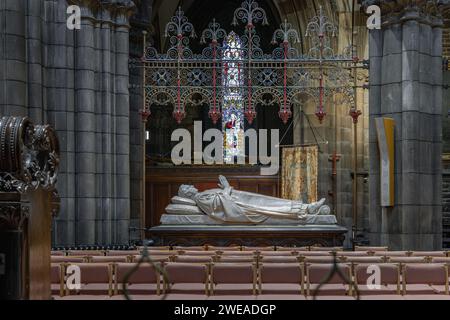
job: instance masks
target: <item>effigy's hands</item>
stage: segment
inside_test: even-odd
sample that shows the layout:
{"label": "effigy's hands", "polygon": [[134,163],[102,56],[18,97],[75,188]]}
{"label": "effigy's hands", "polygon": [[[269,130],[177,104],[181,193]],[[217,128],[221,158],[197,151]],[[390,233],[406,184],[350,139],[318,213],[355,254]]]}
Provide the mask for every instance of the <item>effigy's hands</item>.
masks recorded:
{"label": "effigy's hands", "polygon": [[227,189],[232,187],[230,185],[229,183],[225,177],[221,175],[219,175],[219,182],[218,186],[223,189]]}

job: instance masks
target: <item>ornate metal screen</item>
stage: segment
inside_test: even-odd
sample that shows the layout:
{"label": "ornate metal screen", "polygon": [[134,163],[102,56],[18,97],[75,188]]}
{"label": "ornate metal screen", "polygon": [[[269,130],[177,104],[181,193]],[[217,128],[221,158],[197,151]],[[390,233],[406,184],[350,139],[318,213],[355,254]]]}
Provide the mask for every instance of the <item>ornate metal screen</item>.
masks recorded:
{"label": "ornate metal screen", "polygon": [[[242,105],[242,114],[251,125],[256,116],[256,106],[278,105],[280,119],[286,124],[292,115],[292,105],[298,102],[300,95],[307,95],[317,106],[316,115],[321,122],[326,114],[326,101],[335,93],[343,93],[348,99],[349,104],[355,111],[354,90],[355,86],[352,69],[365,65],[357,59],[351,44],[341,53],[335,52],[333,43],[339,29],[325,16],[321,7],[316,16],[308,23],[305,37],[310,43],[308,53],[302,54],[293,46],[300,41],[299,33],[285,20],[273,35],[272,42],[274,49],[268,54],[261,49],[261,40],[255,27],[260,23],[268,24],[265,11],[254,0],[246,0],[235,10],[232,24],[245,23],[244,34],[239,35],[234,31],[229,34],[214,20],[201,32],[200,42],[206,45],[201,53],[193,53],[189,46],[190,39],[197,37],[193,26],[180,8],[165,27],[165,34],[169,39],[169,49],[164,53],[160,53],[153,47],[144,45],[145,51],[140,63],[144,65],[145,93],[143,116],[150,116],[151,105],[164,105],[173,107],[173,116],[179,124],[186,115],[187,107],[198,105],[209,105],[209,117],[215,123],[222,117],[225,130],[232,114],[240,120],[240,110]],[[229,112],[231,103],[239,112]],[[230,103],[231,96],[237,99]]]}

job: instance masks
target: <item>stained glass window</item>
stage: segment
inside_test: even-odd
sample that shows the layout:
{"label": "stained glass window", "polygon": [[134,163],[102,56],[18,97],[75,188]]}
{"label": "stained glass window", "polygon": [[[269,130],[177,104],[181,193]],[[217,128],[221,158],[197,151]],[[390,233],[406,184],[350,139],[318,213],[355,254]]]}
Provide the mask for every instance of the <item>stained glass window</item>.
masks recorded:
{"label": "stained glass window", "polygon": [[244,82],[244,77],[242,67],[242,58],[241,41],[235,33],[231,32],[224,42],[224,49],[222,58],[224,61],[222,73],[223,100],[222,109],[222,128],[224,136],[224,161],[227,163],[233,162],[236,157],[245,155],[243,99],[242,87]]}

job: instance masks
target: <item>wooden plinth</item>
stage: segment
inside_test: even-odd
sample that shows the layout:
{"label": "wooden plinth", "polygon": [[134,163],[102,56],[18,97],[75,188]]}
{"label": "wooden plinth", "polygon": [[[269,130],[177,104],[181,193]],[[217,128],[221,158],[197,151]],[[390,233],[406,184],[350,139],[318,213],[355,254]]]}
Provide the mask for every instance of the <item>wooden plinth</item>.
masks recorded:
{"label": "wooden plinth", "polygon": [[240,245],[251,246],[306,246],[310,245],[331,246],[342,246],[345,238],[345,234],[348,230],[342,226],[334,225],[309,225],[307,226],[158,226],[151,228],[147,234],[158,246],[195,246],[207,244],[218,246]]}

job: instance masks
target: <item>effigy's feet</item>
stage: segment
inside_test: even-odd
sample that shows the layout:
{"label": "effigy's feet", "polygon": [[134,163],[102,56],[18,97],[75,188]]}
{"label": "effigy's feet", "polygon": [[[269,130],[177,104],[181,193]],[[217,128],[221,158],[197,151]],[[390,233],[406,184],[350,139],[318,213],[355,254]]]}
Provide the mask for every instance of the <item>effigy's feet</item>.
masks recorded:
{"label": "effigy's feet", "polygon": [[321,207],[322,207],[326,199],[324,198],[323,198],[317,202],[312,203],[308,206],[308,210],[307,208],[309,214],[316,214],[320,208]]}

